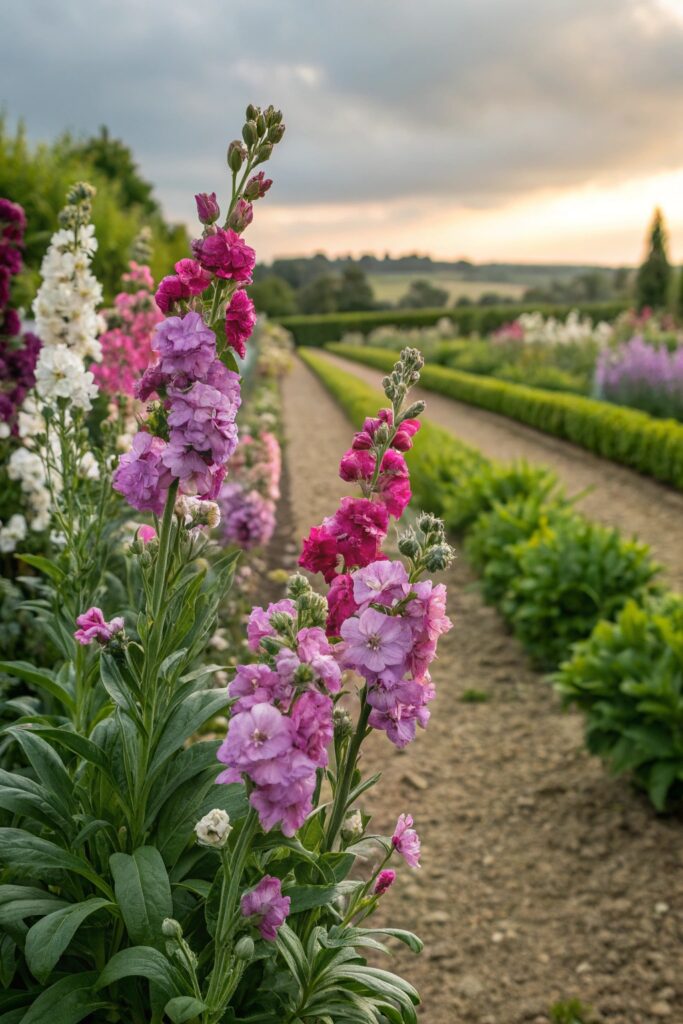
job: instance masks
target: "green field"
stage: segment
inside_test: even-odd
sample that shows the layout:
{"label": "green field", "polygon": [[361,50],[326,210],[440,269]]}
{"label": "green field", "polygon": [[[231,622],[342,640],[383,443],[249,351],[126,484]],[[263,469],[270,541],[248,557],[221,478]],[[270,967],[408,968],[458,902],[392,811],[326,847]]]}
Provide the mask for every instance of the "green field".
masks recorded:
{"label": "green field", "polygon": [[447,290],[449,294],[448,306],[452,306],[460,297],[466,297],[475,302],[485,293],[495,293],[502,297],[517,300],[522,299],[528,285],[503,282],[469,281],[460,279],[455,272],[451,274],[443,273],[431,274],[409,273],[371,274],[367,276],[378,301],[396,304],[408,290],[414,280],[425,280],[434,286]]}

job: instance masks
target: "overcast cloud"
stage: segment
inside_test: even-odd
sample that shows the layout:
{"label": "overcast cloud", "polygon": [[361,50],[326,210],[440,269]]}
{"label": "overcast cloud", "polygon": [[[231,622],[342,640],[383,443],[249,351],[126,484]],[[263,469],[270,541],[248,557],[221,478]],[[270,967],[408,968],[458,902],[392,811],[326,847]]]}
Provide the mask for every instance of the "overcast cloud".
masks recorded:
{"label": "overcast cloud", "polygon": [[155,182],[169,216],[188,217],[192,191],[221,187],[224,146],[240,124],[247,101],[282,107],[289,132],[277,155],[275,203],[293,210],[313,204],[356,205],[381,203],[434,207],[437,200],[486,211],[544,188],[570,188],[583,183],[616,185],[633,177],[683,168],[683,21],[659,0],[219,0],[24,0],[3,2],[0,48],[0,99],[11,119],[24,116],[31,138],[50,138],[66,127],[79,134],[94,131],[102,123],[130,143],[146,175]]}

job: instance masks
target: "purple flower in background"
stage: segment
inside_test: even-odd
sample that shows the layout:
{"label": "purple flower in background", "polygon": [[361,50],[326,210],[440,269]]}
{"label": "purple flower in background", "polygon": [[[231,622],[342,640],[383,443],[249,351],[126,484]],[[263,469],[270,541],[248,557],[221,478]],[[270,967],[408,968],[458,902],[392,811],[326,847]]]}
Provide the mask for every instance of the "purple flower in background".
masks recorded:
{"label": "purple flower in background", "polygon": [[595,388],[598,396],[606,400],[636,408],[658,417],[672,417],[683,421],[683,345],[671,351],[664,345],[649,344],[642,337],[637,335],[616,350],[606,349],[600,355],[595,370]]}
{"label": "purple flower in background", "polygon": [[274,877],[265,875],[255,888],[242,896],[240,906],[242,915],[246,918],[253,918],[256,925],[263,939],[273,942],[277,936],[277,932],[288,916],[291,902],[289,897],[282,897],[280,880]]}
{"label": "purple flower in background", "polygon": [[150,511],[158,515],[162,514],[169,487],[173,476],[163,461],[168,447],[165,441],[141,430],[133,439],[131,450],[122,456],[118,466],[114,472],[112,482],[114,489],[123,495],[131,506],[141,511]]}
{"label": "purple flower in background", "polygon": [[272,537],[276,523],[274,503],[264,497],[254,489],[246,491],[241,483],[230,481],[223,486],[219,496],[222,518],[222,532],[226,541],[249,549],[266,545]]}
{"label": "purple flower in background", "polygon": [[392,845],[403,858],[409,866],[415,868],[419,867],[420,847],[420,840],[417,832],[413,827],[413,819],[411,815],[401,814],[397,822],[391,841]]}
{"label": "purple flower in background", "polygon": [[197,312],[189,312],[182,317],[174,316],[168,318],[157,325],[152,345],[153,350],[160,355],[159,366],[164,373],[184,373],[194,380],[202,378],[216,357],[216,341],[214,333],[204,322]]}
{"label": "purple flower in background", "polygon": [[107,623],[102,612],[98,607],[92,607],[86,612],[77,617],[76,622],[80,628],[73,633],[75,638],[81,645],[88,645],[95,641],[105,646],[115,634],[122,631],[124,626],[124,621],[122,617],[116,617]]}

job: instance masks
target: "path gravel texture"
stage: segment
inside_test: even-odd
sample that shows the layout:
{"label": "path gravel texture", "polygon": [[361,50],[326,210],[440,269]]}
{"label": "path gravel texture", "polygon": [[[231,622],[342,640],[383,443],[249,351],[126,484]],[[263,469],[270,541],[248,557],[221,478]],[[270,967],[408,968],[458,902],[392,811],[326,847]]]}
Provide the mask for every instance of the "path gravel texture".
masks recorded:
{"label": "path gravel texture", "polygon": [[[397,883],[384,899],[381,922],[417,931],[426,943],[421,957],[399,950],[390,968],[406,976],[422,992],[421,1024],[549,1024],[549,1008],[556,1000],[578,997],[595,1008],[594,1020],[611,1024],[652,1024],[683,1021],[683,820],[655,815],[644,798],[623,781],[614,780],[581,747],[581,718],[562,713],[550,686],[530,668],[523,653],[493,610],[483,606],[466,565],[460,558],[446,578],[454,629],[443,639],[434,675],[438,691],[429,728],[401,754],[379,733],[366,743],[363,770],[384,772],[380,784],[362,799],[375,831],[390,833],[400,811],[412,813],[423,840],[423,867],[415,872],[401,865]],[[338,460],[349,441],[352,429],[312,373],[299,362],[283,386],[293,536],[284,559],[291,565],[295,548],[310,527],[335,510],[344,486],[336,475]],[[467,690],[477,690],[488,698],[478,705],[462,701]]]}
{"label": "path gravel texture", "polygon": [[[588,490],[578,503],[578,507],[588,518],[618,528],[625,536],[634,536],[650,545],[654,557],[663,567],[663,578],[669,586],[683,591],[683,494],[566,442],[549,436],[506,418],[428,391],[417,390],[413,393],[427,403],[425,416],[491,458],[504,462],[520,458],[552,467],[570,496]],[[378,370],[324,353],[330,361],[367,383],[378,386],[381,376]]]}

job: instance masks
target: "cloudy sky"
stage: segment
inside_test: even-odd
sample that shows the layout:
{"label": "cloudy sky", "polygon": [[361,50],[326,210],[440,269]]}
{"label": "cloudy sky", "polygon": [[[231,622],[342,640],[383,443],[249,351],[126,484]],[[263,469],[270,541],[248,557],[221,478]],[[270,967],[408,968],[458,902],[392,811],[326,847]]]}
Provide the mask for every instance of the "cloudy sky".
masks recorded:
{"label": "cloudy sky", "polygon": [[0,104],[12,120],[24,117],[31,139],[50,139],[65,128],[88,134],[103,124],[131,144],[143,171],[155,184],[169,218],[192,221],[195,190],[225,191],[225,145],[240,129],[246,102],[273,103],[284,111],[288,132],[268,169],[276,184],[258,210],[249,238],[263,257],[304,252],[428,252],[448,258],[634,263],[640,258],[646,224],[656,202],[665,209],[675,257],[683,262],[683,0],[190,0],[1,0],[3,34],[0,43]]}

